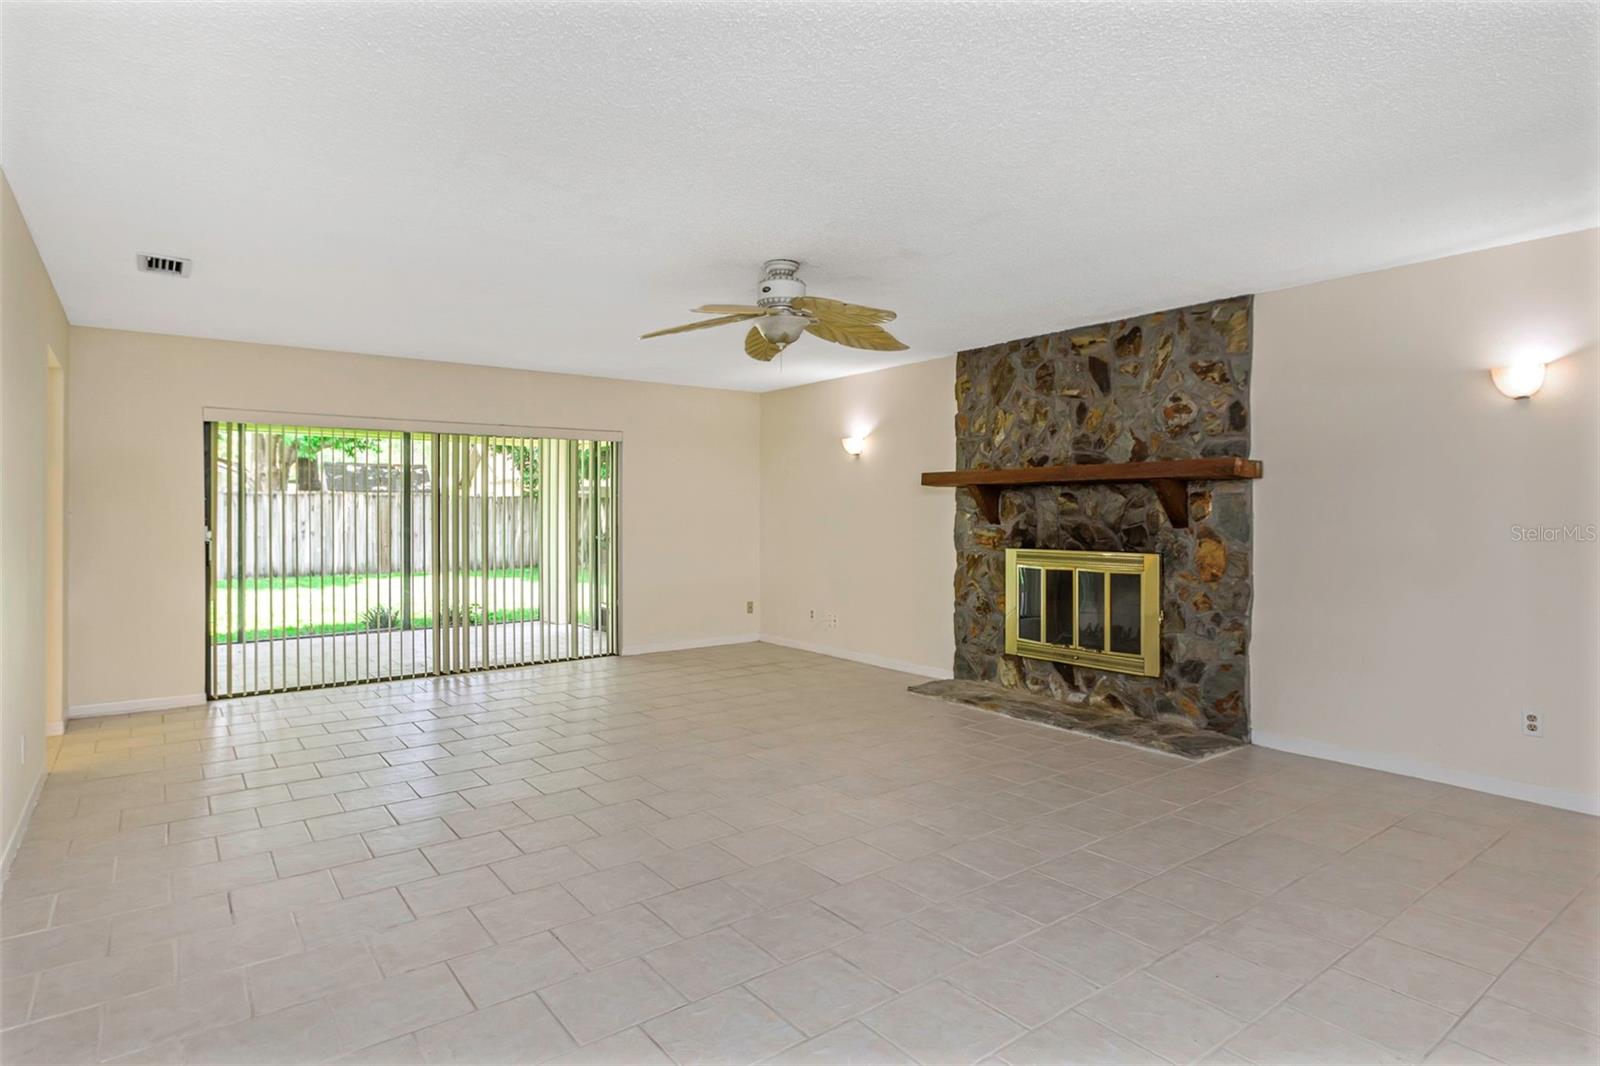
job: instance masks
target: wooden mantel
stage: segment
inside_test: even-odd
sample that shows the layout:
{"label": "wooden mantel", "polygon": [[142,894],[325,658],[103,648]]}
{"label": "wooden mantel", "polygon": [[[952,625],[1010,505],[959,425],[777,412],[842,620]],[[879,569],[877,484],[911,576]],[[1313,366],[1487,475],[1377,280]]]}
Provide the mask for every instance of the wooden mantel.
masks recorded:
{"label": "wooden mantel", "polygon": [[998,522],[1001,491],[1009,487],[1061,484],[1117,482],[1151,484],[1174,528],[1187,528],[1189,482],[1252,479],[1262,477],[1261,461],[1234,457],[1221,457],[1178,460],[1156,460],[1136,462],[924,472],[920,480],[924,486],[967,487],[982,513],[990,523]]}

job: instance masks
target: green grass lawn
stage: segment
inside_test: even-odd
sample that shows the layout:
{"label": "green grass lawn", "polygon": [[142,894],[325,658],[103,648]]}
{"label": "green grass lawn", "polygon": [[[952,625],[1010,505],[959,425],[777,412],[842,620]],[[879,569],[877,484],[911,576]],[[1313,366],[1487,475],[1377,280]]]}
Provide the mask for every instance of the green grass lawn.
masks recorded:
{"label": "green grass lawn", "polygon": [[[403,576],[400,571],[380,573],[305,575],[244,579],[242,583],[247,592],[254,590],[282,590],[288,588],[322,588],[345,587],[370,581],[399,581]],[[537,581],[539,568],[534,566],[522,568],[497,568],[490,571],[490,579],[515,578]],[[236,589],[242,582],[232,581],[218,581],[218,589]],[[414,581],[431,581],[431,574],[422,573],[413,575]],[[467,573],[473,580],[482,580],[483,570],[472,570]]]}
{"label": "green grass lawn", "polygon": [[[274,639],[397,628],[403,608],[404,574],[388,573],[321,575],[246,579],[242,582],[243,604],[239,608],[240,582],[217,582],[216,616],[212,624],[212,641],[225,642],[241,639],[232,614],[237,609],[244,625],[243,640]],[[489,623],[537,620],[539,616],[539,576],[537,567],[490,570],[486,597],[482,570],[468,573],[466,597],[473,606],[471,622],[483,622],[482,605],[490,605]],[[432,575],[424,573],[411,576],[411,627],[424,629],[432,625]],[[587,624],[592,618],[593,587],[586,569],[578,573],[578,621]]]}

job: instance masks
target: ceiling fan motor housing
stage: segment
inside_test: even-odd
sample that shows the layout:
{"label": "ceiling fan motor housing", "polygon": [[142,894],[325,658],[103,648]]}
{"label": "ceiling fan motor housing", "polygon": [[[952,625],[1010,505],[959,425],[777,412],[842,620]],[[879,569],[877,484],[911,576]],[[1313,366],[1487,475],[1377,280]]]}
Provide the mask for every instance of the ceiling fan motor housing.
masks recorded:
{"label": "ceiling fan motor housing", "polygon": [[772,307],[788,305],[792,300],[802,297],[806,294],[806,287],[796,276],[800,265],[798,261],[787,259],[772,259],[764,264],[763,276],[758,288],[757,306]]}

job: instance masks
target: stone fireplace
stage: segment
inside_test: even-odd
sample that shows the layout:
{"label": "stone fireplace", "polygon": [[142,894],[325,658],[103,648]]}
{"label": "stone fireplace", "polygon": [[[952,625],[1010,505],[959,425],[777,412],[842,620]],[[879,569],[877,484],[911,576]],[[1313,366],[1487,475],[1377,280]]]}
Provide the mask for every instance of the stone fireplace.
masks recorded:
{"label": "stone fireplace", "polygon": [[[958,490],[955,525],[958,570],[954,581],[955,679],[984,682],[1101,718],[1244,740],[1249,736],[1248,658],[1251,598],[1251,482],[1195,479],[1183,482],[1115,481],[997,487],[998,499]],[[957,363],[957,460],[962,471],[1089,464],[1134,464],[1250,456],[1251,299],[1247,295],[960,352]],[[1122,673],[1079,657],[1026,655],[1007,642],[1007,552],[1018,553],[1083,552],[1155,556],[1159,562],[1158,658],[1153,670]]]}

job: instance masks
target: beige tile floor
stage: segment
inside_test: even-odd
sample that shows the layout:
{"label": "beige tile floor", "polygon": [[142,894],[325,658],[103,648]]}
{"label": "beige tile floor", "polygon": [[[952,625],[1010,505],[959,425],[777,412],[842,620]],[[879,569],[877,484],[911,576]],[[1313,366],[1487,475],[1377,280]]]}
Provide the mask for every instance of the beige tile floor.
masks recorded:
{"label": "beige tile floor", "polygon": [[1411,779],[1252,748],[1199,765],[906,695],[907,676],[759,644],[275,697],[74,724],[64,740],[2,900],[3,1062],[992,1062],[1593,1062],[1600,1053],[1595,819]]}

